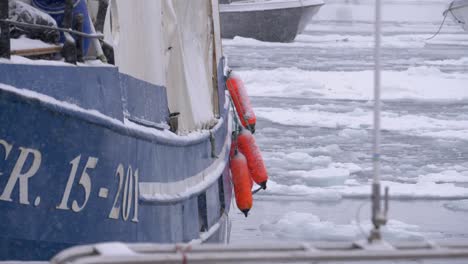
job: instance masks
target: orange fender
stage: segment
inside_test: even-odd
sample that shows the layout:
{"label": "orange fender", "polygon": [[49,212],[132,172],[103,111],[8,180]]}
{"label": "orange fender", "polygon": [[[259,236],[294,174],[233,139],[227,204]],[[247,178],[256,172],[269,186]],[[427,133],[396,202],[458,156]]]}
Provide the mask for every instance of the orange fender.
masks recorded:
{"label": "orange fender", "polygon": [[244,214],[247,218],[249,212],[252,207],[253,203],[253,199],[251,190],[252,186],[252,182],[247,165],[247,161],[245,157],[242,153],[238,151],[234,151],[234,153],[231,157],[230,166],[236,201],[237,206]]}
{"label": "orange fender", "polygon": [[243,126],[248,129],[254,133],[255,132],[256,118],[255,114],[251,105],[247,92],[243,83],[241,79],[236,75],[231,73],[229,77],[226,82],[226,85],[228,89],[236,109],[236,111]]}
{"label": "orange fender", "polygon": [[243,129],[238,136],[238,147],[243,154],[245,155],[250,174],[254,182],[261,186],[264,189],[266,189],[266,184],[268,180],[268,174],[262,157],[261,152],[255,141],[255,139],[250,131],[246,130],[247,129]]}

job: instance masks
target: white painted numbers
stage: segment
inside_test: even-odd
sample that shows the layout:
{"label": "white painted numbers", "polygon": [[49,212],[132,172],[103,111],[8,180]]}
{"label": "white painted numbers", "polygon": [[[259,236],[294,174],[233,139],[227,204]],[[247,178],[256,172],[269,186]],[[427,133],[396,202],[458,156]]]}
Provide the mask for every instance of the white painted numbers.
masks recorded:
{"label": "white painted numbers", "polygon": [[[83,157],[79,155],[69,162],[70,166],[70,170],[65,187],[61,196],[61,200],[55,208],[59,210],[67,210],[77,213],[82,212],[90,201],[92,204],[93,177],[101,177],[92,172],[97,168],[99,159],[96,157]],[[0,187],[0,202],[15,202],[15,196],[14,191],[19,189],[19,204],[30,205],[29,195],[30,181],[36,174],[39,170],[42,162],[42,155],[40,151],[35,149],[23,147],[18,147],[19,155],[12,170],[4,188]],[[134,171],[130,165],[125,169],[124,164],[119,164],[116,170],[115,175],[118,180],[118,189],[115,194],[113,204],[109,211],[108,218],[118,220],[128,221],[132,214],[131,222],[138,223],[138,217],[139,173],[138,169]],[[0,160],[9,161],[15,155],[11,155],[13,148],[13,144],[10,144],[4,140],[0,139]],[[104,199],[108,199],[109,193],[107,186],[101,186],[96,197]],[[70,201],[71,192],[72,194],[82,193],[81,199],[74,199]],[[33,201],[35,207],[40,205],[41,199],[38,195]],[[0,177],[7,173],[0,168]],[[81,176],[76,184],[77,174]]]}
{"label": "white painted numbers", "polygon": [[115,197],[114,203],[108,217],[112,219],[119,219],[121,210],[120,206],[118,205],[119,201],[119,197],[121,196],[122,185],[124,185],[123,195],[121,200],[122,208],[122,217],[124,221],[128,220],[132,207],[132,199],[133,201],[133,215],[132,222],[138,222],[138,188],[139,182],[137,169],[134,174],[130,165],[125,176],[125,182],[124,179],[124,167],[121,163],[117,169],[116,174],[116,178],[118,175],[119,181],[119,185],[117,193]]}
{"label": "white painted numbers", "polygon": [[[79,185],[81,185],[85,194],[85,198],[82,205],[78,205],[78,201],[74,200],[72,204],[72,210],[75,212],[79,212],[84,209],[89,198],[91,191],[91,179],[87,171],[88,169],[90,170],[95,169],[98,161],[98,159],[94,157],[89,157],[87,161],[86,165],[82,172],[79,182]],[[81,158],[81,154],[74,159],[70,163],[72,167],[63,196],[61,203],[57,207],[57,209],[68,210],[70,209],[68,205],[69,203],[68,201],[72,187],[78,168]]]}

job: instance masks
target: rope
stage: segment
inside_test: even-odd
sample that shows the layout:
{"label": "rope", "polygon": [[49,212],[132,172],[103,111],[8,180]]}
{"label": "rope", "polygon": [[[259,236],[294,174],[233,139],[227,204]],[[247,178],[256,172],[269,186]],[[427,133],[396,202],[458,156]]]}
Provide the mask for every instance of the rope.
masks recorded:
{"label": "rope", "polygon": [[259,192],[259,191],[263,189],[264,188],[260,186],[260,187],[252,192],[252,195],[254,195]]}
{"label": "rope", "polygon": [[0,23],[4,23],[19,26],[33,28],[42,29],[53,30],[57,31],[70,33],[79,36],[87,38],[96,38],[100,39],[104,38],[104,34],[89,34],[74,30],[65,28],[59,28],[43,25],[39,25],[20,22],[14,21],[7,19],[0,19]]}
{"label": "rope", "polygon": [[233,116],[234,116],[233,120],[234,124],[234,128],[232,134],[232,142],[235,142],[234,146],[236,153],[238,148],[237,138],[240,131],[240,126],[239,121],[237,115],[237,113],[235,113],[235,110],[233,102],[231,96],[229,97],[230,103],[233,108]]}
{"label": "rope", "polygon": [[453,4],[453,2],[452,2],[449,7],[445,13],[444,11],[444,17],[436,33],[430,37],[425,40],[430,40],[436,37],[440,32],[443,26],[448,15],[448,12],[447,11],[450,11],[454,17],[458,20],[453,14],[451,9]]}
{"label": "rope", "polygon": [[233,110],[234,114],[233,116],[234,116],[235,131],[238,132],[240,131],[240,122],[236,111],[234,110],[236,109],[233,102],[231,95],[229,98],[230,100],[231,105],[234,111]]}

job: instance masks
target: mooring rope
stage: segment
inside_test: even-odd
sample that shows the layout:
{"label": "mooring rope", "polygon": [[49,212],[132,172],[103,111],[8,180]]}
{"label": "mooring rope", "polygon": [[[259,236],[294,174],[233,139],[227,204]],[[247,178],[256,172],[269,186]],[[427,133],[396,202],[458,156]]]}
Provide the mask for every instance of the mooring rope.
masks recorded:
{"label": "mooring rope", "polygon": [[448,15],[449,10],[453,16],[458,20],[452,12],[452,7],[454,2],[452,2],[449,6],[447,10],[444,13],[444,17],[436,33],[434,34],[430,37],[425,40],[430,40],[436,37],[440,32],[441,31],[444,24]]}

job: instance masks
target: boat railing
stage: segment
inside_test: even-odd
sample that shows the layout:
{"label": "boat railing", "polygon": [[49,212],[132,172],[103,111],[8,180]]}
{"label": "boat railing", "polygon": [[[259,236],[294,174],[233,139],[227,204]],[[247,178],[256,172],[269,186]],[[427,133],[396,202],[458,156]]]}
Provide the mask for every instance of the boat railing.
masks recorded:
{"label": "boat railing", "polygon": [[[49,53],[60,52],[66,62],[74,64],[84,61],[83,50],[83,43],[84,39],[104,39],[104,34],[91,34],[83,32],[84,18],[83,14],[79,14],[73,15],[73,0],[65,0],[64,18],[62,27],[55,27],[44,25],[33,24],[15,21],[9,19],[9,0],[2,0],[0,3],[0,58],[10,59],[11,55],[40,55]],[[12,53],[11,47],[10,26],[13,25],[25,28],[48,30],[53,30],[58,31],[64,34],[65,41],[62,45],[49,48],[45,48],[34,50],[30,50],[23,52]]]}
{"label": "boat railing", "polygon": [[358,242],[330,242],[275,244],[268,245],[264,244],[223,245],[217,244],[175,244],[171,245],[163,244],[136,244],[108,243],[75,247],[65,250],[58,254],[51,260],[51,264],[96,264],[100,263],[115,264],[202,263],[310,263],[363,261],[368,262],[380,261],[431,260],[468,260],[468,242],[462,243],[450,243],[416,242],[400,244],[390,244],[385,242],[370,244],[366,241],[362,243]]}

